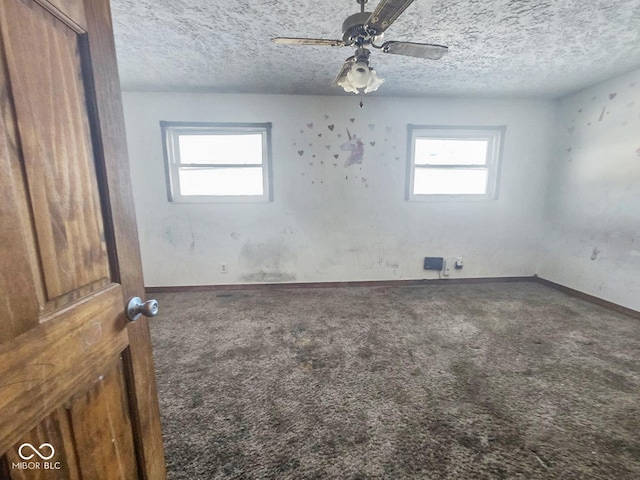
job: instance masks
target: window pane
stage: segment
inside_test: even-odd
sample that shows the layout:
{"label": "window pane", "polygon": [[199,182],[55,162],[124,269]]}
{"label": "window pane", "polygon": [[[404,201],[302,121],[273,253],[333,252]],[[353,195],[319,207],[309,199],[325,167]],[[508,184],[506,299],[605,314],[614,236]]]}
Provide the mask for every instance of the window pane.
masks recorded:
{"label": "window pane", "polygon": [[220,196],[227,195],[231,196],[244,195],[263,195],[263,186],[262,167],[239,168],[181,168],[179,174],[180,188],[181,194],[185,196],[204,195],[216,195]]}
{"label": "window pane", "polygon": [[262,144],[262,135],[257,133],[249,134],[212,134],[208,135],[194,134],[179,134],[180,159],[182,164],[262,164],[263,153]]}
{"label": "window pane", "polygon": [[428,164],[453,165],[482,165],[486,164],[488,140],[447,139],[415,138],[415,164],[421,165]]}
{"label": "window pane", "polygon": [[483,169],[472,170],[456,169],[415,168],[413,194],[485,194],[487,183],[487,170]]}

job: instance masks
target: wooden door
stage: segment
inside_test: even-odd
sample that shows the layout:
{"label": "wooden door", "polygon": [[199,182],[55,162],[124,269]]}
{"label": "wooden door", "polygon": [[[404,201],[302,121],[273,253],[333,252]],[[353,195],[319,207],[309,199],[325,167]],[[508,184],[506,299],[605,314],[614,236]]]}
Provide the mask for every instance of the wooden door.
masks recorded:
{"label": "wooden door", "polygon": [[145,318],[129,325],[124,314],[126,299],[143,294],[143,287],[108,0],[0,0],[0,479],[161,479],[166,477],[148,325]]}

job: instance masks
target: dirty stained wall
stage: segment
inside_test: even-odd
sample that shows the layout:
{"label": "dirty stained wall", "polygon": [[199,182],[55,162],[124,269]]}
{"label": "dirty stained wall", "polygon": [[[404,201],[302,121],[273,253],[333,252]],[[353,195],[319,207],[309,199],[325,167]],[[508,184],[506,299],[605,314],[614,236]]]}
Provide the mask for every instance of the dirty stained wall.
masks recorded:
{"label": "dirty stained wall", "polygon": [[640,311],[640,69],[628,74],[595,86],[563,99],[559,103],[556,151],[548,167],[548,187],[545,210],[545,234],[540,254],[538,272],[542,277],[584,292]]}
{"label": "dirty stained wall", "polygon": [[[316,282],[437,278],[437,274],[422,269],[423,256],[464,257],[465,269],[453,271],[452,277],[489,277],[534,275],[540,233],[545,165],[549,159],[556,111],[554,102],[545,100],[357,97],[144,93],[124,92],[124,104],[145,279],[147,286],[228,284],[278,282]],[[272,122],[273,203],[171,204],[167,199],[159,121]],[[407,127],[409,123],[432,125],[506,125],[506,134],[498,200],[489,201],[406,202]],[[228,266],[228,273],[221,273],[221,264]]]}

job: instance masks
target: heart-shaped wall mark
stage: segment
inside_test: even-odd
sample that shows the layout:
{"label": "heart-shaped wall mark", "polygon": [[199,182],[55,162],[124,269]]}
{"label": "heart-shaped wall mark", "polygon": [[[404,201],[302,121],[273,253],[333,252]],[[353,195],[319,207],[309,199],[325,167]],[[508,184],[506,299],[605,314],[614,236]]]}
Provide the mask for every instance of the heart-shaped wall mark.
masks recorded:
{"label": "heart-shaped wall mark", "polygon": [[349,119],[351,123],[354,123],[355,122],[355,118],[351,118]]}
{"label": "heart-shaped wall mark", "polygon": [[313,123],[311,122],[309,123],[307,123],[307,127],[310,129],[314,128],[313,127]]}
{"label": "heart-shaped wall mark", "polygon": [[375,146],[376,142],[374,141],[370,141],[372,142],[369,142],[372,147]]}
{"label": "heart-shaped wall mark", "polygon": [[339,156],[339,154],[334,154],[334,158],[336,158],[336,160]]}
{"label": "heart-shaped wall mark", "polygon": [[328,125],[328,129],[331,131],[333,131],[335,127],[332,123],[331,125]]}
{"label": "heart-shaped wall mark", "polygon": [[298,150],[298,153],[301,157],[304,153],[304,151],[302,150]]}

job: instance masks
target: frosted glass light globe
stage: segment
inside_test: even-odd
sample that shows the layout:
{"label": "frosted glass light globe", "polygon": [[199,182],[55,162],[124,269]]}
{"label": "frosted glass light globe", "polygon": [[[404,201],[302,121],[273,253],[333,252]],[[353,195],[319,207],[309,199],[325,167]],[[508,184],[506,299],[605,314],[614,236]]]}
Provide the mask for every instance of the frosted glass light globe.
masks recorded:
{"label": "frosted glass light globe", "polygon": [[347,77],[352,86],[356,88],[363,88],[367,86],[370,80],[370,72],[369,67],[366,63],[362,62],[357,62],[352,65],[349,72],[348,71]]}

